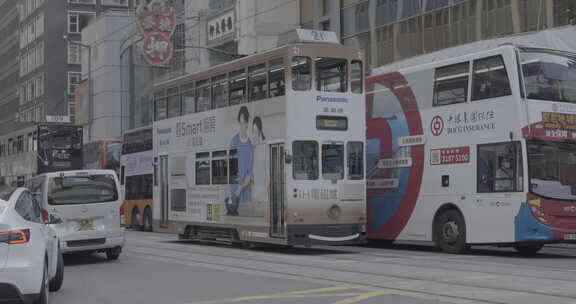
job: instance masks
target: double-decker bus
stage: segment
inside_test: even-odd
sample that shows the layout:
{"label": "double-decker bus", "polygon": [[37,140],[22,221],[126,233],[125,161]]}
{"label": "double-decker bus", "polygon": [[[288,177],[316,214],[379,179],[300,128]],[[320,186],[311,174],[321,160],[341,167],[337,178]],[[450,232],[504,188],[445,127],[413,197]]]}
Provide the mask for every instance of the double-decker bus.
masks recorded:
{"label": "double-decker bus", "polygon": [[335,44],[292,44],[217,66],[204,71],[157,84],[154,88],[155,119],[153,126],[155,172],[154,181],[154,230],[178,233],[181,238],[286,245],[341,244],[362,242],[365,225],[365,196],[364,159],[365,126],[362,60],[358,50]]}
{"label": "double-decker bus", "polygon": [[124,202],[123,206],[126,217],[126,226],[139,230],[152,231],[152,209],[153,199],[152,195],[153,171],[152,140],[152,127],[146,127],[140,129],[132,130],[125,133],[123,142],[120,172],[120,179],[124,195]]}
{"label": "double-decker bus", "polygon": [[30,126],[0,137],[0,184],[12,184],[23,185],[32,177],[41,173],[68,170],[82,169],[82,128],[74,125],[42,124],[42,125]]}
{"label": "double-decker bus", "polygon": [[98,139],[83,145],[83,165],[84,169],[109,169],[117,171],[120,165],[120,157],[122,149],[122,140],[118,139]]}
{"label": "double-decker bus", "polygon": [[576,85],[575,54],[560,51],[507,44],[475,52],[460,52],[458,47],[427,56],[428,61],[416,57],[415,64],[401,63],[375,70],[367,80],[367,172],[368,238],[389,240],[430,241],[446,252],[460,253],[477,244],[512,246],[522,254],[535,254],[544,244],[576,242]]}

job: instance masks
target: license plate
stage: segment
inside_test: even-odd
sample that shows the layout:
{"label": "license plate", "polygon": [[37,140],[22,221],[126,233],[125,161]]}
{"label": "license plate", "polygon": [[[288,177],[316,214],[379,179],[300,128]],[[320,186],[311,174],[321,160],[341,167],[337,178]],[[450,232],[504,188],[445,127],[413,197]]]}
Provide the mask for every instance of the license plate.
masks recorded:
{"label": "license plate", "polygon": [[565,234],[564,235],[564,240],[576,240],[576,233],[567,233]]}
{"label": "license plate", "polygon": [[94,223],[94,221],[92,220],[78,220],[76,223],[76,227],[78,231],[84,231],[95,230]]}

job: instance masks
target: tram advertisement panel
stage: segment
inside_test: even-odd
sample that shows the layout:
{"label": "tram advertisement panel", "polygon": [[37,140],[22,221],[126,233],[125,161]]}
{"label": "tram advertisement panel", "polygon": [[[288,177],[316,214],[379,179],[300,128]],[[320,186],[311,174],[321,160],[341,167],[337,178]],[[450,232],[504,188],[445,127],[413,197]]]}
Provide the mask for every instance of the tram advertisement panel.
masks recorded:
{"label": "tram advertisement panel", "polygon": [[154,143],[156,155],[169,155],[170,219],[205,222],[235,221],[244,217],[264,217],[268,208],[270,177],[269,145],[284,138],[285,110],[285,103],[276,100],[231,107],[203,113],[199,113],[156,122],[154,133]]}

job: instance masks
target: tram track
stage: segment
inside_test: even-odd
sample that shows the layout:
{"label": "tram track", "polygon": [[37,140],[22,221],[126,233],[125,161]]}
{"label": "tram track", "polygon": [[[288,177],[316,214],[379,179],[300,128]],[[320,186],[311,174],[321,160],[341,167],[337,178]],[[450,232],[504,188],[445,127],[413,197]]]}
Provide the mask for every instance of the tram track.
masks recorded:
{"label": "tram track", "polygon": [[[474,284],[449,280],[414,277],[392,274],[344,269],[340,267],[316,265],[306,265],[278,260],[271,261],[245,256],[218,254],[214,252],[207,253],[192,252],[171,246],[169,250],[178,254],[175,256],[167,253],[149,252],[159,250],[167,250],[166,246],[148,245],[144,246],[133,246],[126,248],[129,253],[162,259],[175,259],[179,261],[195,263],[204,265],[233,268],[248,271],[254,271],[279,275],[327,281],[340,284],[352,284],[360,286],[375,288],[384,288],[406,293],[414,293],[422,295],[436,296],[483,303],[510,303],[506,301],[492,300],[482,298],[448,294],[456,289],[470,289],[472,293],[495,294],[505,292],[519,296],[544,297],[550,300],[554,299],[557,301],[545,301],[545,303],[565,303],[576,300],[576,295],[560,294],[529,289],[487,286],[483,284]],[[443,287],[444,292],[433,292],[423,287],[417,288],[404,288],[390,284],[383,284],[351,279],[335,279],[342,276],[368,276],[379,282],[393,279],[423,286],[433,284]],[[507,273],[474,271],[468,270],[472,274],[506,276],[518,279],[528,277],[521,275],[511,275]],[[576,280],[560,279],[532,275],[531,279],[544,280],[549,280],[572,283]],[[313,269],[314,273],[329,272],[336,272],[334,276],[324,276],[316,274],[306,273],[306,271],[293,271],[300,268],[307,270]],[[211,258],[224,259],[223,261],[208,261],[198,256],[194,257],[189,255],[207,255]],[[464,270],[433,267],[426,267],[430,270],[446,270],[462,272]],[[246,266],[244,262],[261,263],[255,266]],[[293,268],[292,271],[282,270],[280,266]],[[398,265],[397,260],[389,264]],[[225,259],[231,259],[236,261],[226,261]],[[242,260],[242,265],[236,262]],[[385,266],[386,262],[379,265]]]}

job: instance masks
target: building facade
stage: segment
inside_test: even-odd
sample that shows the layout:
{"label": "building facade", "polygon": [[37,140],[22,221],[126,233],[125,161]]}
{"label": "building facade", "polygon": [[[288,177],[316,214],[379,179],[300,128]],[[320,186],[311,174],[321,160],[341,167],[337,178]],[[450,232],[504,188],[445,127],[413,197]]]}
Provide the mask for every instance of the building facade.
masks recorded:
{"label": "building facade", "polygon": [[[0,127],[0,136],[17,127],[19,119],[17,115],[19,108],[19,66],[18,62],[19,46],[19,32],[18,30],[19,18],[17,2],[10,0],[0,0],[0,97]],[[2,150],[0,150],[0,154],[3,154]]]}

